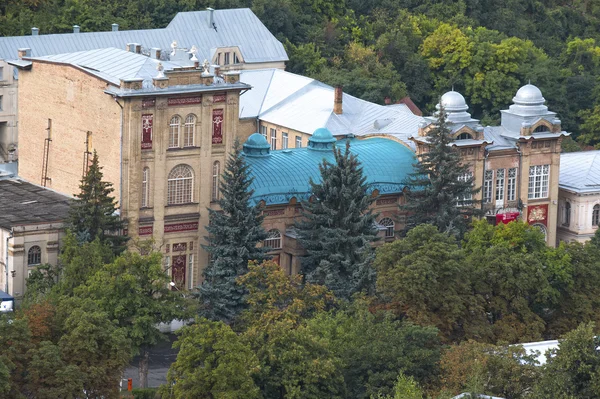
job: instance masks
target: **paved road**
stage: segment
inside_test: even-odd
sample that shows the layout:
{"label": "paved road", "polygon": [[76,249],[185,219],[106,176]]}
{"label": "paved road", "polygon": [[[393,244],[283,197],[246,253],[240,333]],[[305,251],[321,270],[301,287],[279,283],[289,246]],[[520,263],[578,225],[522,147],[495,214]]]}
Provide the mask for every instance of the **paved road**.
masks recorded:
{"label": "paved road", "polygon": [[[176,336],[173,334],[169,334],[169,341],[160,344],[151,350],[149,361],[148,384],[149,387],[157,387],[166,383],[166,378],[167,372],[171,364],[176,360],[177,350],[172,349],[172,343],[176,340]],[[124,379],[133,378],[133,387],[135,388],[139,387],[139,375],[138,371],[139,357],[135,357],[131,362],[129,366],[125,371],[124,375]],[[123,386],[126,390],[126,381],[124,381]]]}

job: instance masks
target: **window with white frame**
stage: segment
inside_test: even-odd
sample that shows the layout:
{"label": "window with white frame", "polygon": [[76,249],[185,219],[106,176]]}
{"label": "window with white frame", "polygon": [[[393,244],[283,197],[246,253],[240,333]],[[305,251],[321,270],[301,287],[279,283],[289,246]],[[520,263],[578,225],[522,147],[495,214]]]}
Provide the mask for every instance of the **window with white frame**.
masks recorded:
{"label": "window with white frame", "polygon": [[4,67],[2,66],[0,66],[0,81],[3,81],[4,79]]}
{"label": "window with white frame", "polygon": [[218,201],[220,197],[219,183],[220,179],[220,162],[216,160],[213,164],[213,169],[212,190],[212,196],[211,194],[212,201]]}
{"label": "window with white frame", "polygon": [[301,148],[302,146],[302,140],[301,136],[296,136],[295,141],[295,147],[297,148]]}
{"label": "window with white frame", "polygon": [[563,225],[565,226],[569,226],[570,224],[571,210],[571,206],[570,202],[566,202],[565,204],[564,211],[564,218]]}
{"label": "window with white frame", "polygon": [[276,249],[281,249],[282,247],[282,237],[280,231],[276,230],[277,229],[272,229],[267,232],[267,237],[264,241],[264,246],[265,248]]}
{"label": "window with white frame", "polygon": [[288,147],[288,133],[284,132],[282,134],[282,149],[287,149]]}
{"label": "window with white frame", "polygon": [[517,172],[517,168],[510,168],[509,170],[508,168],[507,190],[507,197],[508,201],[512,201],[516,200],[516,190]]}
{"label": "window with white frame", "polygon": [[239,58],[238,58],[236,53],[234,51],[233,56],[233,58],[234,64],[238,64],[240,63]]}
{"label": "window with white frame", "polygon": [[224,63],[225,65],[229,65],[230,63],[230,54],[231,53],[228,52],[224,53]]}
{"label": "window with white frame", "polygon": [[271,142],[270,140],[271,146],[271,150],[276,150],[276,144],[277,140],[276,135],[276,129],[272,128],[270,130],[270,136]]}
{"label": "window with white frame", "polygon": [[187,115],[185,121],[184,128],[183,147],[190,147],[194,146],[194,141],[196,122],[196,116],[192,114]]}
{"label": "window with white frame", "polygon": [[145,208],[149,206],[149,201],[150,193],[149,188],[150,190],[150,170],[148,167],[144,167],[142,173],[142,185],[141,192],[142,190],[141,207]]}
{"label": "window with white frame", "polygon": [[263,137],[267,140],[268,140],[267,133],[267,127],[265,126],[260,126],[260,132]]}
{"label": "window with white frame", "polygon": [[30,266],[37,265],[41,264],[41,249],[40,247],[36,245],[37,246],[32,246],[28,251],[27,265]]}
{"label": "window with white frame", "polygon": [[592,215],[592,224],[593,226],[597,226],[600,225],[600,206],[599,204],[595,204],[597,205],[594,205]]}
{"label": "window with white frame", "polygon": [[168,148],[174,148],[179,147],[179,139],[180,131],[181,119],[177,114],[171,118],[169,126],[169,135]]}
{"label": "window with white frame", "polygon": [[529,176],[528,199],[548,198],[549,178],[549,165],[538,165],[534,166],[530,166],[529,172]]}
{"label": "window with white frame", "polygon": [[472,138],[471,134],[465,132],[460,134],[456,137],[456,140],[465,140],[472,139]]}
{"label": "window with white frame", "polygon": [[220,51],[217,55],[216,64],[220,66],[221,64],[221,55]]}
{"label": "window with white frame", "polygon": [[496,201],[502,201],[504,200],[505,178],[505,169],[498,169],[496,172]]}
{"label": "window with white frame", "polygon": [[178,165],[172,169],[168,176],[167,205],[173,205],[191,203],[193,199],[193,172],[191,167],[187,165]]}
{"label": "window with white frame", "polygon": [[395,225],[394,221],[390,218],[387,217],[382,219],[378,223],[386,228],[385,233],[385,237],[388,238],[392,238],[396,235],[394,231]]}
{"label": "window with white frame", "polygon": [[493,170],[486,170],[485,173],[484,178],[483,199],[484,203],[489,203],[492,201],[493,189],[493,177],[494,175]]}
{"label": "window with white frame", "polygon": [[[471,205],[472,199],[472,192],[468,192],[470,193],[466,193],[462,196],[457,197],[457,206],[460,206]],[[471,181],[472,182],[473,173],[471,172],[467,172],[458,177],[458,181],[461,182],[467,182]]]}
{"label": "window with white frame", "polygon": [[193,287],[194,265],[194,256],[193,254],[189,254],[188,259],[188,289],[191,290],[195,287]]}
{"label": "window with white frame", "polygon": [[4,110],[3,109],[3,96],[0,95],[0,111]]}

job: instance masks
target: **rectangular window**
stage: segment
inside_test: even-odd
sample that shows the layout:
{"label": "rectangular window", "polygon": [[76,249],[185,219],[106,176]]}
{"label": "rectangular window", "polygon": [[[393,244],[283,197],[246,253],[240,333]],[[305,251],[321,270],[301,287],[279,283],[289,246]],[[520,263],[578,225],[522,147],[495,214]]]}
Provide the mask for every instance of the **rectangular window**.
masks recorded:
{"label": "rectangular window", "polygon": [[4,110],[3,109],[3,96],[0,96],[0,111]]}
{"label": "rectangular window", "polygon": [[260,126],[260,131],[261,135],[266,139],[264,140],[268,140],[267,135],[267,127],[265,126]]}
{"label": "rectangular window", "polygon": [[240,62],[238,58],[236,53],[234,51],[233,56],[234,64],[239,64]]}
{"label": "rectangular window", "polygon": [[224,53],[224,63],[225,65],[229,65],[230,63],[230,54],[231,53],[228,52]]}
{"label": "rectangular window", "polygon": [[216,63],[217,65],[221,65],[221,55],[220,51],[217,55]]}
{"label": "rectangular window", "polygon": [[[472,197],[472,193],[468,193],[468,194],[461,196],[460,195],[457,199],[457,206],[466,206],[471,205]],[[465,182],[472,181],[472,176],[473,176],[472,172],[468,172],[458,177],[459,182]]]}
{"label": "rectangular window", "polygon": [[288,147],[288,133],[283,132],[282,135],[282,149],[287,149]]}
{"label": "rectangular window", "polygon": [[276,150],[276,140],[277,142],[276,133],[276,129],[271,128],[270,130],[271,142],[271,150]]}
{"label": "rectangular window", "polygon": [[508,174],[507,189],[508,201],[515,201],[516,199],[516,188],[517,172],[517,168],[512,168],[508,169]]}
{"label": "rectangular window", "polygon": [[528,199],[548,198],[549,178],[549,165],[538,165],[534,166],[531,166],[529,170],[529,176]]}
{"label": "rectangular window", "polygon": [[295,147],[297,148],[301,148],[302,146],[302,140],[301,136],[296,136],[295,141]]}
{"label": "rectangular window", "polygon": [[492,200],[493,190],[492,192],[493,186],[493,174],[494,176],[493,170],[487,170],[486,172],[485,170],[484,182],[483,195],[483,199],[484,203],[490,203]]}
{"label": "rectangular window", "polygon": [[3,81],[4,79],[4,67],[0,66],[0,81]]}
{"label": "rectangular window", "polygon": [[504,201],[505,178],[505,169],[498,169],[496,172],[496,201]]}
{"label": "rectangular window", "polygon": [[191,290],[194,288],[193,285],[194,262],[194,255],[190,254],[188,258],[188,289]]}

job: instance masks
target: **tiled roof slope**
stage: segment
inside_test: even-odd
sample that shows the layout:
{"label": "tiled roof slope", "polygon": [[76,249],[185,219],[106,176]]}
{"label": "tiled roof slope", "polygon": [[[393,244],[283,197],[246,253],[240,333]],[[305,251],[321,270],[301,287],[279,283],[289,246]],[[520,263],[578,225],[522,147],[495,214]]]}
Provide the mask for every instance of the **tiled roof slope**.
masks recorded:
{"label": "tiled roof slope", "polygon": [[288,57],[282,44],[275,38],[250,9],[241,7],[241,9],[215,10],[213,16],[217,30],[208,27],[209,11],[183,12],[177,14],[167,28],[140,30],[47,34],[7,37],[0,37],[0,59],[12,60],[18,58],[17,49],[22,48],[31,48],[34,57],[112,47],[124,49],[127,43],[139,43],[145,48],[158,48],[171,51],[171,42],[176,41],[179,47],[190,49],[193,45],[198,48],[197,56],[200,60],[211,59],[217,47],[238,46],[246,63],[281,61],[287,61]]}
{"label": "tiled roof slope", "polygon": [[33,224],[64,221],[68,215],[70,198],[56,192],[28,182],[20,179],[6,179],[0,181],[0,227],[7,229],[15,226]]}
{"label": "tiled roof slope", "polygon": [[[251,174],[254,178],[252,186],[254,193],[252,200],[255,204],[263,199],[268,205],[288,203],[291,198],[295,197],[298,201],[308,199],[310,195],[309,178],[316,182],[320,181],[319,165],[324,158],[334,163],[334,156],[333,151],[318,151],[307,148],[271,151],[270,155],[265,157],[246,157],[247,162],[250,166]],[[351,152],[357,155],[363,167],[363,171],[371,190],[377,189],[380,194],[400,193],[405,186],[404,182],[409,173],[413,172],[413,165],[416,161],[414,153],[404,145],[391,139],[378,138],[368,139],[350,139]],[[339,147],[344,147],[347,140],[340,140],[335,144]]]}
{"label": "tiled roof slope", "polygon": [[600,151],[585,151],[581,152],[565,153],[561,154],[560,166],[559,187],[565,189],[579,193],[594,192],[600,192]]}

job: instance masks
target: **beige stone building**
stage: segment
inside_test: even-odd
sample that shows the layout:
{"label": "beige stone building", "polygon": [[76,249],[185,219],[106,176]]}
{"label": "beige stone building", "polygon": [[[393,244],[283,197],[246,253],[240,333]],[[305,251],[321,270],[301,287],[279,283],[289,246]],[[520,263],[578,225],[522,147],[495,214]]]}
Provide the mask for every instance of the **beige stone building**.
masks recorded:
{"label": "beige stone building", "polygon": [[22,180],[9,178],[0,180],[0,286],[2,290],[15,297],[18,303],[25,292],[26,286],[26,279],[34,268],[42,264],[57,264],[61,240],[64,235],[64,223],[68,215],[70,198],[56,192]]}
{"label": "beige stone building", "polygon": [[587,151],[561,154],[561,164],[559,186],[558,229],[557,240],[567,242],[577,241],[584,242],[590,239],[596,232],[600,223],[600,151]]}
{"label": "beige stone building", "polygon": [[[558,186],[561,158],[561,141],[568,133],[561,130],[560,120],[544,105],[545,101],[540,90],[529,83],[518,90],[509,109],[502,111],[500,126],[483,126],[467,112],[468,107],[462,94],[452,91],[444,94],[441,99],[454,140],[454,145],[458,147],[464,160],[471,165],[470,175],[464,178],[473,177],[476,187],[481,187],[481,191],[474,199],[481,202],[488,218],[494,223],[506,223],[517,218],[537,227],[545,234],[548,245],[555,246],[559,196]],[[418,135],[413,138],[417,145],[417,155],[427,149],[426,133],[435,119],[429,116],[420,127]]]}

